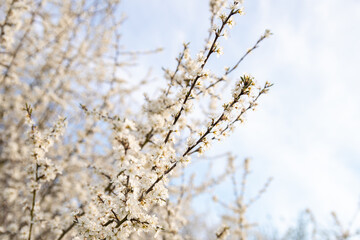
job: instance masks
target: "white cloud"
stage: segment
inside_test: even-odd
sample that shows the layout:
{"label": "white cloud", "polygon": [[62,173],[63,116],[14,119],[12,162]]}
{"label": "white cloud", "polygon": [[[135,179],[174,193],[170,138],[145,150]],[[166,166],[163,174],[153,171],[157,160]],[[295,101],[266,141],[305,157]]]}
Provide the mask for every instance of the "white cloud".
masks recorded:
{"label": "white cloud", "polygon": [[[275,33],[270,52],[266,42],[265,47],[266,55],[261,57],[256,66],[250,66],[253,72],[262,78],[276,83],[273,90],[265,97],[259,107],[260,111],[250,114],[248,122],[231,140],[246,149],[241,154],[251,154],[255,159],[254,174],[261,167],[275,176],[274,189],[270,189],[268,194],[277,197],[266,199],[272,202],[267,204],[273,216],[278,214],[289,217],[302,208],[310,207],[321,216],[333,210],[338,211],[343,218],[349,220],[356,208],[360,193],[359,161],[360,157],[360,129],[357,125],[360,121],[360,95],[358,91],[360,84],[358,75],[359,49],[356,45],[360,37],[360,30],[354,28],[356,22],[360,22],[359,9],[360,3],[355,1],[345,1],[340,6],[338,1],[307,1],[304,5],[299,1],[262,1],[249,4],[248,13],[260,16],[253,25],[258,26],[268,25]],[[262,175],[265,170],[259,170]],[[292,15],[296,10],[297,14]]]}

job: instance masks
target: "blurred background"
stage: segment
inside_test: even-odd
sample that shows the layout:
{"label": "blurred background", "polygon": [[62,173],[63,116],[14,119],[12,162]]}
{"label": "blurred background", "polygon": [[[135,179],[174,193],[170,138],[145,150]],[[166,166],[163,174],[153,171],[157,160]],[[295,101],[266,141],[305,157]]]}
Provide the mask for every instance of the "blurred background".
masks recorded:
{"label": "blurred background", "polygon": [[[211,60],[210,65],[212,69],[222,69],[235,63],[257,40],[265,29],[269,29],[275,34],[260,44],[260,48],[250,54],[231,77],[235,81],[242,73],[249,73],[262,83],[266,81],[274,83],[270,93],[261,99],[258,110],[247,115],[247,120],[226,141],[213,145],[213,154],[231,151],[240,159],[250,156],[252,172],[248,184],[248,196],[255,196],[269,176],[275,177],[265,195],[249,210],[249,219],[263,225],[271,224],[283,232],[288,226],[295,223],[301,211],[308,208],[313,212],[319,223],[331,221],[330,212],[335,211],[345,226],[351,221],[359,207],[360,191],[360,81],[359,77],[360,65],[360,1],[356,0],[337,1],[333,0],[292,0],[255,0],[244,2],[245,15],[236,17],[236,25],[229,31],[230,36],[228,40],[222,40],[224,55]],[[163,51],[154,55],[142,56],[137,61],[138,75],[131,76],[134,80],[143,78],[151,68],[155,86],[161,85],[163,72],[159,66],[175,69],[175,59],[182,48],[182,43],[189,42],[191,51],[194,55],[202,48],[209,29],[209,9],[207,0],[175,0],[169,1],[123,0],[121,9],[128,17],[122,29],[122,44],[129,49],[138,50],[149,50],[163,47]],[[207,201],[197,204],[198,211],[213,216],[210,221],[217,221],[215,216],[218,209]],[[227,198],[225,192],[231,192],[230,186],[225,184],[220,192],[222,198]]]}

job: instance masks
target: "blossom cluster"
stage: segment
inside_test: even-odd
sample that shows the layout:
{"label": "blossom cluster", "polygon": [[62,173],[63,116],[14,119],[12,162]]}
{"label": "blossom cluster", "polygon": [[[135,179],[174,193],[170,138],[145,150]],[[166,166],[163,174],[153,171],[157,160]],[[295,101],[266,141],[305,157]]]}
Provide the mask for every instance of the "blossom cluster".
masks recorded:
{"label": "blossom cluster", "polygon": [[[124,52],[120,43],[120,29],[124,19],[119,13],[119,0],[93,1],[49,0],[45,1],[19,0],[7,0],[0,10],[0,185],[3,190],[0,194],[0,239],[188,239],[195,234],[191,227],[191,217],[195,214],[191,206],[194,197],[204,193],[236,172],[230,156],[228,167],[221,174],[207,178],[200,184],[195,184],[192,177],[188,178],[189,184],[185,184],[187,164],[200,159],[207,159],[206,154],[212,143],[221,140],[234,130],[235,124],[243,122],[245,114],[256,107],[260,96],[266,93],[272,85],[267,82],[261,86],[248,74],[241,75],[229,94],[230,100],[226,101],[220,98],[221,87],[230,82],[230,76],[249,53],[271,34],[268,30],[232,67],[227,67],[221,75],[209,68],[209,59],[224,53],[219,39],[226,38],[237,17],[243,14],[242,1],[211,0],[209,5],[211,15],[209,33],[203,48],[194,56],[190,51],[190,44],[184,44],[183,50],[176,59],[176,69],[164,69],[164,85],[151,98],[147,93],[139,105],[133,104],[141,86],[147,86],[146,79],[136,86],[125,80],[136,55],[138,57],[145,52]],[[213,238],[224,239],[229,234],[236,233],[225,224],[218,232],[212,232]],[[223,107],[218,107],[214,102],[221,102]]]}

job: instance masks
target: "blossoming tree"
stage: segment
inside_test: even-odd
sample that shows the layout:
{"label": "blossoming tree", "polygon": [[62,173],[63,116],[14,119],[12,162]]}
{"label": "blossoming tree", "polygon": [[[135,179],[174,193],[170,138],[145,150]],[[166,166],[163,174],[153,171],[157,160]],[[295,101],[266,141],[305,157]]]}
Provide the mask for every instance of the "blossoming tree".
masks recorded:
{"label": "blossoming tree", "polygon": [[[119,13],[119,0],[92,1],[50,0],[2,0],[0,8],[0,113],[0,239],[190,239],[192,234],[183,229],[189,229],[189,217],[195,212],[190,209],[192,198],[227,177],[235,176],[234,157],[228,155],[228,166],[222,175],[206,178],[200,186],[181,183],[168,184],[185,175],[186,165],[195,159],[207,159],[205,155],[211,143],[221,140],[233,130],[236,124],[243,122],[245,114],[256,107],[259,97],[267,92],[272,85],[268,82],[259,86],[251,75],[233,76],[239,79],[233,82],[229,80],[243,59],[271,34],[268,29],[245,54],[219,74],[208,69],[208,60],[223,51],[218,41],[227,35],[228,29],[243,12],[240,1],[210,0],[210,29],[204,47],[194,58],[190,53],[190,44],[184,44],[183,50],[176,59],[176,69],[164,69],[164,87],[157,90],[156,97],[145,96],[140,105],[134,105],[134,95],[147,81],[141,81],[135,86],[127,83],[120,71],[134,61],[133,56],[141,53],[126,54],[120,46],[120,32],[123,19]],[[224,217],[224,226],[213,232],[213,239],[224,239],[228,236],[245,240],[248,227],[244,217],[245,210],[253,202],[245,203],[243,197],[248,163],[247,159],[244,163],[245,171],[233,209],[232,224],[228,225]],[[226,101],[219,95],[223,84],[232,84],[233,88]],[[192,112],[194,108],[202,111]],[[216,101],[223,107],[217,107]]]}

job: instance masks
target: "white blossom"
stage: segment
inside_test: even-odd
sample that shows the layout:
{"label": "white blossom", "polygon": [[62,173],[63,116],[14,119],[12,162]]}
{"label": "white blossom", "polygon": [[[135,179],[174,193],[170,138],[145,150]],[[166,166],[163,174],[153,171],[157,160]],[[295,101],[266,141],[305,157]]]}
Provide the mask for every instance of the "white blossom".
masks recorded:
{"label": "white blossom", "polygon": [[[188,175],[186,166],[200,159],[205,159],[211,145],[232,131],[236,122],[242,122],[246,111],[255,108],[259,96],[267,92],[271,84],[260,87],[250,75],[243,75],[235,85],[233,91],[226,93],[224,83],[231,80],[228,75],[238,66],[229,67],[220,74],[209,66],[209,60],[224,53],[219,39],[228,37],[228,28],[234,25],[235,19],[242,11],[239,1],[235,1],[231,4],[224,0],[209,0],[211,18],[209,34],[202,49],[195,53],[190,52],[190,44],[186,43],[177,58],[175,69],[165,69],[160,88],[155,93],[149,92],[152,76],[137,82],[125,73],[131,72],[137,55],[159,51],[140,52],[126,51],[121,41],[123,18],[118,11],[119,1],[59,1],[7,0],[0,8],[0,185],[2,190],[0,194],[0,239],[188,239],[185,229],[191,227],[192,203],[193,199],[223,181],[233,171],[228,169],[219,177],[209,177],[199,186],[195,186]],[[267,30],[262,37],[268,37],[271,33]]]}

